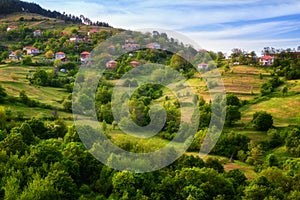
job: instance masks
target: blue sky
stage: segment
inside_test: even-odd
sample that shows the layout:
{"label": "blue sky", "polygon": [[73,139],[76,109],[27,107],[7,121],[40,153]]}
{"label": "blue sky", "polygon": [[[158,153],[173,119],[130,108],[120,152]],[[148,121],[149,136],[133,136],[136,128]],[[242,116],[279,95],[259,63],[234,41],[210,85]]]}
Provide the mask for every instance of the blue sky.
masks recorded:
{"label": "blue sky", "polygon": [[253,0],[155,0],[66,0],[50,0],[46,1],[40,0],[26,0],[26,1],[38,3],[44,8],[78,15],[82,14],[93,20],[105,21],[113,26],[132,30],[145,28],[166,29],[179,32],[187,36],[196,42],[203,48],[210,50],[228,52],[233,48],[241,48],[248,51],[255,50],[258,54],[264,46],[272,46],[276,48],[295,48],[300,45],[300,0],[275,0],[271,1]]}

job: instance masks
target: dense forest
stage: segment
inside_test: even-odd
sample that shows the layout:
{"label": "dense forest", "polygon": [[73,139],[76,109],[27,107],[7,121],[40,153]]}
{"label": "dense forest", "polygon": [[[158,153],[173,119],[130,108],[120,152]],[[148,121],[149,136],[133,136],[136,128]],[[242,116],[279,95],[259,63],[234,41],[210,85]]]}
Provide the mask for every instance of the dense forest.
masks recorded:
{"label": "dense forest", "polygon": [[17,12],[32,13],[39,14],[46,17],[60,19],[65,21],[66,22],[70,22],[78,24],[86,23],[85,24],[97,26],[109,27],[111,26],[107,23],[103,22],[96,21],[98,22],[93,22],[89,19],[85,17],[82,14],[80,17],[69,14],[61,13],[56,11],[52,11],[41,8],[41,6],[37,4],[33,3],[25,2],[18,0],[1,0],[0,3],[0,11],[1,15],[6,15],[11,14]]}

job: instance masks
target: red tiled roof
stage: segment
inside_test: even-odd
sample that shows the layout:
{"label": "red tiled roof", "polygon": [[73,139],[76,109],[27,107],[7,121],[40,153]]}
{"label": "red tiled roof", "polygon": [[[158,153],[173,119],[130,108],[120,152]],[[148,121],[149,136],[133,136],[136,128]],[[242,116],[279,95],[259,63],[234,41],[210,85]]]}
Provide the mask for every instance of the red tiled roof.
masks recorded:
{"label": "red tiled roof", "polygon": [[88,32],[92,33],[98,33],[99,31],[95,29],[93,29]]}
{"label": "red tiled roof", "polygon": [[82,55],[90,55],[90,53],[86,51],[85,51],[80,54]]}
{"label": "red tiled roof", "polygon": [[198,65],[200,66],[209,65],[207,63],[203,62]]}
{"label": "red tiled roof", "polygon": [[37,48],[30,46],[26,46],[23,48],[33,50],[37,50]]}
{"label": "red tiled roof", "polygon": [[56,55],[64,55],[66,53],[61,52],[57,52]]}
{"label": "red tiled roof", "polygon": [[274,58],[271,56],[264,56],[263,55],[262,60],[270,60]]}

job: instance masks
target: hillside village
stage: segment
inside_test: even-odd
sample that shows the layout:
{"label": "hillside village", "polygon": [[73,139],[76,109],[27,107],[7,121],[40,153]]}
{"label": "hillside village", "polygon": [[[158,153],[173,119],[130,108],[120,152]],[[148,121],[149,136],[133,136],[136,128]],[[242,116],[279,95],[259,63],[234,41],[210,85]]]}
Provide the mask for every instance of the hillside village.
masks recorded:
{"label": "hillside village", "polygon": [[[272,47],[263,47],[261,52],[247,52],[239,48],[233,48],[227,57],[224,53],[194,48],[158,31],[143,33],[114,28],[103,22],[94,22],[83,16],[78,17],[45,10],[34,4],[13,0],[17,6],[6,5],[8,12],[0,18],[0,199],[99,199],[103,200],[124,199],[208,199],[212,200],[235,199],[269,200],[274,199],[294,200],[300,198],[300,125],[300,47],[296,45],[287,49],[276,49]],[[165,110],[165,122],[157,134],[150,138],[134,137],[121,128],[134,129],[131,122],[141,127],[135,134],[152,123],[153,117],[159,122],[164,121],[163,116],[156,114]],[[148,159],[130,159],[119,150],[110,152],[105,149],[111,142],[122,150],[143,155],[165,148],[166,152]],[[215,134],[221,132],[215,146],[208,155],[201,156],[200,149],[214,137],[207,138],[208,132]],[[96,82],[84,74],[80,74],[80,69],[103,69],[100,80]],[[189,123],[184,117],[181,109],[195,106],[200,118],[192,116]],[[163,161],[177,157],[175,161],[161,169],[144,173],[139,172],[151,168],[156,169]],[[156,83],[172,81],[177,86],[168,88],[159,84],[139,84],[148,79]],[[185,153],[181,156],[175,147],[182,147],[184,139],[191,142]],[[95,112],[99,126],[83,124]],[[118,96],[114,105],[113,98],[115,87],[130,93]],[[121,110],[129,108],[128,117],[123,113],[114,117],[112,109]],[[224,86],[226,94],[220,95],[213,93]],[[193,132],[192,124],[197,124],[196,133],[190,138],[188,133]],[[104,155],[106,162],[100,162],[96,155]],[[75,87],[83,89],[83,94],[74,92]],[[156,62],[165,66],[160,69],[154,68]],[[90,95],[92,85],[96,85],[95,94]],[[218,130],[217,123],[222,123],[222,130]],[[185,86],[186,82],[192,90],[192,94]],[[81,125],[74,121],[82,117]],[[138,171],[129,166],[138,166]],[[122,171],[112,167],[117,165]],[[221,78],[221,85],[217,76]],[[167,77],[164,81],[162,75]]]}
{"label": "hillside village", "polygon": [[[90,61],[90,53],[97,44],[99,42],[106,39],[114,34],[111,30],[109,31],[104,29],[100,30],[97,29],[81,30],[75,27],[69,32],[62,31],[60,34],[55,31],[56,37],[60,42],[55,48],[51,49],[51,44],[53,47],[53,41],[48,41],[50,32],[46,30],[44,32],[39,29],[35,30],[31,33],[27,30],[26,37],[28,41],[23,42],[29,45],[21,47],[20,42],[17,46],[1,47],[8,50],[3,52],[2,53],[2,59],[8,59],[12,61],[19,61],[26,56],[36,57],[39,59],[60,60],[64,63],[68,62],[85,63]],[[228,56],[227,61],[232,65],[249,65],[272,66],[275,60],[279,58],[279,55],[284,53],[297,55],[300,54],[300,45],[296,48],[280,49],[276,49],[272,47],[264,47],[261,52],[261,56],[257,55],[255,51],[249,52],[236,48],[232,49],[232,54]],[[155,49],[163,49],[164,47],[160,44],[156,42],[151,42],[142,46],[139,42],[135,42],[132,38],[128,38],[121,44],[117,44],[118,47],[111,45],[107,51],[112,52],[119,51],[115,48],[121,48],[127,51],[131,51],[135,52],[142,48]],[[18,26],[12,25],[3,25],[2,32],[6,27],[6,34],[8,38],[21,31]],[[218,54],[225,59],[225,55],[221,52],[215,53],[200,48],[199,53],[204,53]],[[203,62],[196,65],[200,68],[204,69],[208,67],[208,63]],[[29,29],[23,25],[22,29]],[[42,40],[44,43],[40,44]]]}

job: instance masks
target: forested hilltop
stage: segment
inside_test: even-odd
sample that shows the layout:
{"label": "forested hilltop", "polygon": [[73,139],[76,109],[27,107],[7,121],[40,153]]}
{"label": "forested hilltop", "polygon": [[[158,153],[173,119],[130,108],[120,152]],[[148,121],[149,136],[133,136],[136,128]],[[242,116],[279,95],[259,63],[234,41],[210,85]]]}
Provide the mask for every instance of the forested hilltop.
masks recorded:
{"label": "forested hilltop", "polygon": [[0,0],[0,17],[4,15],[4,16],[9,14],[21,12],[26,13],[32,13],[41,15],[47,17],[51,18],[64,20],[66,22],[70,22],[78,24],[85,24],[99,26],[109,27],[111,26],[107,23],[103,22],[93,22],[89,19],[88,18],[83,16],[83,15],[79,16],[75,16],[70,14],[62,13],[56,11],[52,11],[44,9],[39,5],[35,3],[24,2],[19,0]]}
{"label": "forested hilltop", "polygon": [[[300,80],[300,54],[287,49],[280,52],[266,51],[261,57],[254,52],[245,52],[239,49],[233,49],[229,59],[222,53],[193,48],[162,32],[157,31],[142,33],[101,26],[85,24],[80,22],[64,20],[64,15],[48,16],[44,14],[34,14],[27,6],[28,12],[15,8],[16,13],[10,13],[0,19],[0,199],[11,200],[19,199],[24,200],[32,199],[43,200],[64,199],[95,200],[132,200],[197,200],[201,199],[216,200],[300,200]],[[107,152],[103,147],[111,141],[123,150],[142,154],[159,150],[174,140],[174,147],[187,137],[192,141],[186,153],[167,167],[149,173],[131,173],[128,164],[129,160],[125,157]],[[139,126],[144,127],[151,123],[151,113],[156,103],[165,111],[166,121],[158,134],[150,138],[139,138],[124,133],[122,127],[131,128],[130,120]],[[226,114],[223,131],[217,143],[210,153],[203,158],[198,154],[208,132],[211,118],[215,118],[214,109]],[[191,118],[199,123],[195,135],[189,137],[190,127],[183,122],[182,138],[176,138],[181,127],[181,104],[185,107],[193,105],[200,114],[200,119]],[[75,127],[73,114],[86,117],[91,115],[91,105],[100,126],[79,125]],[[209,90],[214,91],[220,86],[218,80],[206,78],[217,73],[221,75],[227,94],[211,99]],[[83,69],[103,69],[103,75],[98,82],[79,72]],[[179,84],[172,90],[159,84],[147,84],[137,87],[145,78],[155,82],[171,80]],[[159,165],[153,157],[146,161],[135,160],[134,164],[142,169]],[[121,171],[108,167],[100,162],[92,155],[103,154],[107,163],[120,166],[127,170]],[[130,91],[130,98],[125,94],[117,97],[117,106],[111,101],[116,86],[123,91]],[[170,147],[164,154],[159,155],[159,159],[164,160],[175,156],[179,153]],[[113,116],[112,108],[122,110],[127,104],[130,118],[121,115]],[[73,92],[76,79],[87,92],[77,95]],[[154,62],[169,67],[150,70]],[[94,97],[89,92],[92,84],[96,85]],[[185,89],[185,83],[189,84],[195,94]],[[162,115],[154,115],[158,122],[163,121]],[[8,1],[0,1],[8,6],[14,6]],[[112,45],[106,41],[114,37]],[[162,79],[160,75],[165,75],[167,79]],[[23,4],[19,0],[15,4]],[[123,78],[127,73],[132,74]],[[76,112],[72,109],[75,104]],[[99,131],[103,133],[99,138]],[[34,7],[39,5],[29,4]]]}

